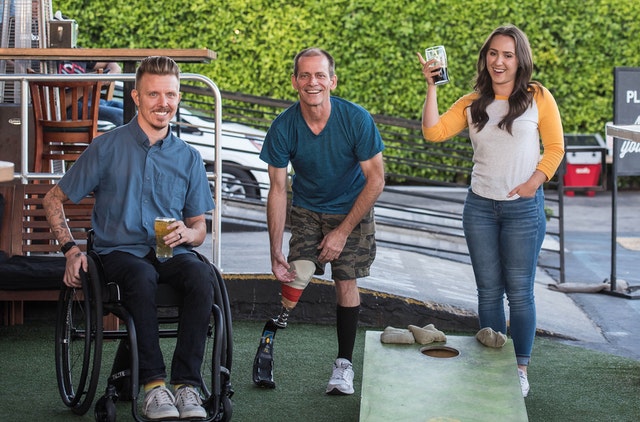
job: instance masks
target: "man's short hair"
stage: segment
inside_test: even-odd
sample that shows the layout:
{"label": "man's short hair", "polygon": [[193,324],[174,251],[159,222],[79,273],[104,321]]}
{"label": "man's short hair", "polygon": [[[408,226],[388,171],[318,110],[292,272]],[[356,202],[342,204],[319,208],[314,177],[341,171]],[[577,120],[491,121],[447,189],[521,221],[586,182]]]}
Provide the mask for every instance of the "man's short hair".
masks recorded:
{"label": "man's short hair", "polygon": [[144,74],[165,75],[174,75],[179,81],[180,77],[180,71],[179,67],[175,61],[169,57],[165,56],[151,56],[142,60],[136,72],[136,85],[138,85],[141,78]]}
{"label": "man's short hair", "polygon": [[301,51],[295,56],[294,60],[293,75],[296,76],[298,75],[298,65],[300,58],[305,57],[320,56],[324,56],[327,58],[329,65],[329,76],[332,77],[335,75],[335,61],[331,54],[324,50],[320,48],[315,47],[311,47]]}

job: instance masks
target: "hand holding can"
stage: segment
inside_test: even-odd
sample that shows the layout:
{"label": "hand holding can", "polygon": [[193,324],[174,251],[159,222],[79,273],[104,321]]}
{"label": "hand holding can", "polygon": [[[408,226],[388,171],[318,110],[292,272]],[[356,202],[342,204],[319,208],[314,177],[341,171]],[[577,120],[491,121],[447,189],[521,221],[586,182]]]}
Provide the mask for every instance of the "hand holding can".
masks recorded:
{"label": "hand holding can", "polygon": [[449,77],[447,63],[447,58],[446,51],[444,46],[440,45],[441,46],[436,46],[425,49],[425,60],[428,61],[434,59],[438,62],[431,66],[440,68],[440,73],[433,77],[435,85],[445,84],[449,82]]}

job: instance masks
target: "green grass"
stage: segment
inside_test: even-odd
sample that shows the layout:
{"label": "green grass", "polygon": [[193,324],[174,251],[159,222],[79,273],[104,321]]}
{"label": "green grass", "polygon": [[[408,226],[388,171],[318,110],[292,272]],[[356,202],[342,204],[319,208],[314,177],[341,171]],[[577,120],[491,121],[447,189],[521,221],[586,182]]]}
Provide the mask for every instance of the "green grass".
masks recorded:
{"label": "green grass", "polygon": [[[234,325],[234,346],[232,380],[234,391],[233,421],[291,421],[295,422],[358,421],[365,328],[358,335],[354,359],[356,371],[356,395],[339,397],[325,395],[324,391],[336,350],[335,329],[331,326],[292,323],[289,328],[278,332],[275,341],[275,379],[278,387],[273,390],[255,388],[251,381],[251,367],[263,323],[236,321]],[[640,413],[640,362],[575,347],[547,338],[537,338],[530,373],[531,393],[525,401],[530,421],[550,422],[561,421],[638,421]],[[93,410],[81,417],[75,415],[65,407],[59,397],[56,384],[53,344],[54,328],[51,322],[37,320],[18,327],[0,327],[0,389],[3,393],[0,402],[0,421],[74,421],[93,420]],[[103,393],[115,343],[105,343],[102,375],[105,379],[100,381],[98,395]],[[129,403],[118,403],[118,421],[131,420]],[[170,359],[172,340],[163,340],[166,361]]]}

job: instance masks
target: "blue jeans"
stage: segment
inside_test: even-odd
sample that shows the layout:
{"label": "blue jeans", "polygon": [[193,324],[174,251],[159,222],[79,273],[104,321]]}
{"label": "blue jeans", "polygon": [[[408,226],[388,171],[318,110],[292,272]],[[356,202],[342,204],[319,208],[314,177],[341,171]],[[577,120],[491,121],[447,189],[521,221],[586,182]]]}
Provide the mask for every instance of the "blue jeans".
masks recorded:
{"label": "blue jeans", "polygon": [[139,370],[140,386],[155,379],[165,379],[166,369],[159,341],[159,332],[156,303],[156,291],[159,283],[169,283],[177,290],[183,293],[183,305],[180,312],[179,330],[171,366],[171,384],[187,384],[199,386],[201,382],[201,369],[213,302],[213,289],[212,285],[215,275],[210,265],[202,261],[193,253],[179,254],[164,262],[160,262],[155,258],[155,253],[152,249],[146,257],[140,258],[128,253],[117,251],[101,256],[105,272],[110,280],[119,283],[123,304],[132,317],[135,325],[138,343]]}
{"label": "blue jeans", "polygon": [[504,306],[504,296],[506,292],[509,305],[510,333],[513,341],[518,365],[528,365],[530,358],[536,330],[536,313],[534,297],[534,284],[538,257],[546,231],[546,220],[544,210],[544,194],[541,187],[534,197],[503,201],[490,200],[479,196],[470,191],[466,198],[463,213],[463,227],[476,281],[478,297],[478,310],[481,328],[489,327],[506,334],[507,327]]}
{"label": "blue jeans", "polygon": [[[100,99],[99,106],[98,119],[103,121],[107,121],[112,123],[116,126],[122,126],[124,122],[123,112],[124,106],[122,101],[112,100],[108,100]],[[78,102],[79,114],[79,118],[83,118],[82,113],[82,102],[80,101]],[[69,119],[71,115],[71,111],[69,107],[67,115]]]}
{"label": "blue jeans", "polygon": [[99,107],[99,120],[103,120],[108,121],[118,126],[122,126],[124,123],[123,110],[124,106],[122,101],[108,100],[101,99]]}

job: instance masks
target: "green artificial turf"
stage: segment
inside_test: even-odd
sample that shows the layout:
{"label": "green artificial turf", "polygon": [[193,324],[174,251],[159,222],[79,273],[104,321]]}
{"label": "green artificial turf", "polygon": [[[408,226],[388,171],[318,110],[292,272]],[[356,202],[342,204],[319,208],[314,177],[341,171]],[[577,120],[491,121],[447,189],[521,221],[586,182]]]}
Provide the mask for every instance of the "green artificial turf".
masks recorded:
{"label": "green artificial turf", "polygon": [[[335,329],[331,326],[292,323],[288,329],[278,331],[275,341],[275,372],[276,390],[267,390],[254,387],[251,380],[251,367],[263,323],[234,321],[234,350],[231,377],[234,391],[233,421],[291,421],[295,422],[358,421],[365,328],[359,332],[354,358],[356,395],[348,396],[326,396],[324,392],[336,351]],[[535,344],[532,363],[529,370],[531,393],[525,401],[530,421],[550,422],[561,421],[640,421],[640,362],[567,345],[552,339],[538,337]],[[81,421],[94,419],[92,409],[83,416],[76,416],[61,403],[56,384],[53,344],[54,328],[51,321],[28,321],[24,326],[0,327],[0,398],[0,421]],[[104,348],[103,370],[97,394],[102,394],[115,349],[115,342],[107,342]],[[129,402],[120,402],[118,406],[118,421],[131,420]],[[170,360],[173,339],[163,340],[166,361]]]}

